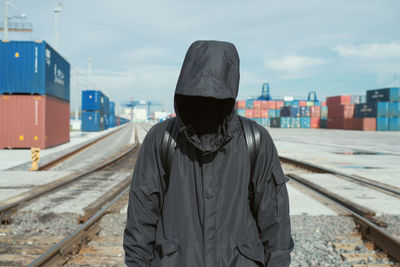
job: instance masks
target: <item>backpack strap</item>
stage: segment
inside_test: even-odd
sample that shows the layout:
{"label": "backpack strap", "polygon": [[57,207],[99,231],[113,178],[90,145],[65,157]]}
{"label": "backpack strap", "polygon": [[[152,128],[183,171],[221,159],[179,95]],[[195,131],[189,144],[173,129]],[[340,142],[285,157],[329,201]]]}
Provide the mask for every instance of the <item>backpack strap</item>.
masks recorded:
{"label": "backpack strap", "polygon": [[261,137],[260,132],[257,126],[255,126],[253,122],[249,119],[241,116],[239,116],[239,118],[241,122],[247,146],[248,153],[250,160],[251,172],[251,176],[253,176],[253,172],[257,158],[258,152],[260,145],[261,141]]}
{"label": "backpack strap", "polygon": [[176,122],[176,118],[173,118],[168,121],[168,124],[165,131],[162,139],[161,150],[161,161],[164,169],[166,173],[165,178],[165,182],[168,189],[169,182],[169,178],[170,170],[171,169],[173,156],[176,145],[176,140],[175,142],[174,136],[176,139],[177,135],[177,130],[175,126]]}

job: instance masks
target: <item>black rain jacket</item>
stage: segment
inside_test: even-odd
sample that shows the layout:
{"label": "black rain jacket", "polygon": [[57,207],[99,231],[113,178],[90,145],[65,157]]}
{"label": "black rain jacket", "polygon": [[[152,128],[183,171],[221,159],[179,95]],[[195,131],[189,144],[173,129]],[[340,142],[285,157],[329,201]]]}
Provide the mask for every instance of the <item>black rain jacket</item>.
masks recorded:
{"label": "black rain jacket", "polygon": [[[284,174],[279,160],[277,150],[270,135],[266,129],[257,124],[261,134],[261,143],[252,176],[245,138],[239,119],[233,107],[238,92],[239,78],[239,58],[235,47],[232,43],[213,41],[197,41],[191,45],[186,55],[176,89],[174,102],[179,133],[176,139],[177,145],[173,158],[168,187],[165,181],[165,175],[160,156],[161,143],[168,121],[161,122],[153,126],[146,135],[140,150],[133,176],[128,205],[128,216],[124,236],[125,261],[128,266],[187,267],[232,267],[277,266],[282,267],[290,265],[290,253],[294,246],[291,234],[288,194],[286,186],[287,178]],[[206,124],[197,118],[205,114],[208,119]],[[216,129],[207,129],[214,123],[219,125]]]}

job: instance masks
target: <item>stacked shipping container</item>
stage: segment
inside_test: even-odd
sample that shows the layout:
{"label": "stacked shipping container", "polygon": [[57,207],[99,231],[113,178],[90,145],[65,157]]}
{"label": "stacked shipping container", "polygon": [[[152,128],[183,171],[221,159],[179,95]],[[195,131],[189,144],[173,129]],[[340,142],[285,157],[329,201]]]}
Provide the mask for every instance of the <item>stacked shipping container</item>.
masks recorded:
{"label": "stacked shipping container", "polygon": [[13,41],[9,42],[1,41],[0,46],[0,138],[0,148],[26,148],[35,147],[46,148],[67,142],[70,140],[69,130],[70,64],[45,42]]}

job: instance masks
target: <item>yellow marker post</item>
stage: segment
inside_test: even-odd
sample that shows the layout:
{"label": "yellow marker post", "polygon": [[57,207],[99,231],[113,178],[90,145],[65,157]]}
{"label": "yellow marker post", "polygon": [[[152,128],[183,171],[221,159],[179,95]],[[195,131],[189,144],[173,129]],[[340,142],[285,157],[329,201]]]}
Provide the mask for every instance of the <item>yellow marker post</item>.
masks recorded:
{"label": "yellow marker post", "polygon": [[32,164],[30,170],[33,171],[37,171],[39,169],[40,153],[40,148],[31,147],[31,156]]}

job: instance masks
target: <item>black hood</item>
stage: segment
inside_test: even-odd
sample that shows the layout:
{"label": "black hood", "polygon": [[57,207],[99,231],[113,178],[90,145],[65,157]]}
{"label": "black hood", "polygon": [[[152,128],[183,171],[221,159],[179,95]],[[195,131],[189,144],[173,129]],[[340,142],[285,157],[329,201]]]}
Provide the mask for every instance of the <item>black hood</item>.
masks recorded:
{"label": "black hood", "polygon": [[178,118],[185,127],[190,138],[198,148],[204,151],[215,150],[225,136],[228,124],[234,114],[234,103],[238,93],[239,77],[239,59],[237,51],[234,45],[228,42],[212,41],[196,41],[190,47],[185,57],[184,61],[175,91],[174,106]]}

